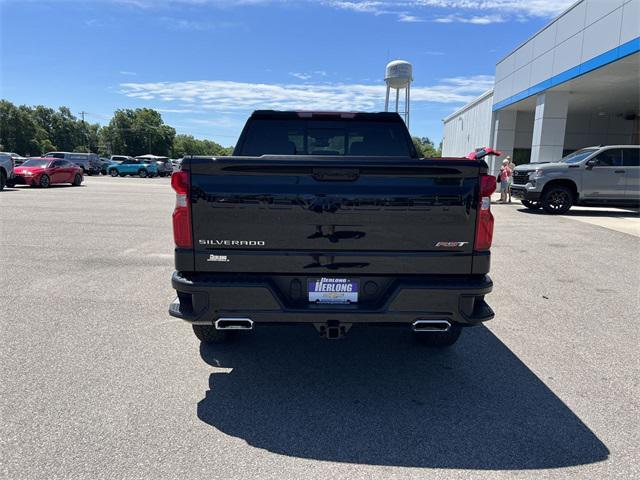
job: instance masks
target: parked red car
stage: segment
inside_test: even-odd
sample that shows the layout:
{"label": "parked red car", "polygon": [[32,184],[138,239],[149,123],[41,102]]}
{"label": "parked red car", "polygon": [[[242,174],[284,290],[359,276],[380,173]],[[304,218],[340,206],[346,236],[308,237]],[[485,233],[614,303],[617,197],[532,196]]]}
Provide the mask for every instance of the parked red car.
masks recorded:
{"label": "parked red car", "polygon": [[49,187],[52,184],[69,183],[75,186],[79,186],[83,180],[83,172],[81,167],[66,160],[51,158],[30,158],[21,165],[14,169],[14,175],[13,184],[23,184],[45,188]]}

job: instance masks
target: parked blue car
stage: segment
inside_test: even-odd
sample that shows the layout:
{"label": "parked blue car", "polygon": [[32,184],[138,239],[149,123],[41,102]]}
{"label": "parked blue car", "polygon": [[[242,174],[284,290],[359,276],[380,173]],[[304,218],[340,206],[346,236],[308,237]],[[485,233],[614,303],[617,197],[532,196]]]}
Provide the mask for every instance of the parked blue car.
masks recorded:
{"label": "parked blue car", "polygon": [[136,175],[142,178],[158,176],[158,169],[155,162],[148,162],[137,159],[128,159],[118,164],[112,164],[108,166],[108,174],[113,177],[129,175]]}

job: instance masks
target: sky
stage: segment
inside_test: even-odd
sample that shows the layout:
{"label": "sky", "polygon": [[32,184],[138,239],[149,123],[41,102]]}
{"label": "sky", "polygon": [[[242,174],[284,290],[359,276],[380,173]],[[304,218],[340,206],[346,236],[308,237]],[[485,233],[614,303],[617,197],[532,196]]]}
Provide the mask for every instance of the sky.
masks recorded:
{"label": "sky", "polygon": [[413,63],[411,133],[438,142],[442,135],[442,119],[492,86],[496,62],[571,5],[575,0],[111,0],[0,0],[0,97],[22,105],[69,106],[76,116],[84,110],[88,121],[107,124],[115,109],[147,107],[157,109],[178,132],[216,141],[226,146],[234,144],[248,115],[255,109],[378,111],[384,110],[384,67],[389,60],[402,59]]}

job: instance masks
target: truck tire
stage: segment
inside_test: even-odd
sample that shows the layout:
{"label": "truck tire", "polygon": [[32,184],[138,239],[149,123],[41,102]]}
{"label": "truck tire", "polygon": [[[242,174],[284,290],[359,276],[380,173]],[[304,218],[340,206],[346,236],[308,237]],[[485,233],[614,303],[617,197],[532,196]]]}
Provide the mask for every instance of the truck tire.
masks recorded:
{"label": "truck tire", "polygon": [[573,206],[573,194],[571,190],[563,186],[557,185],[559,186],[553,186],[546,190],[542,199],[541,204],[544,211],[550,214],[564,214]]}
{"label": "truck tire", "polygon": [[451,346],[456,343],[461,333],[462,329],[461,325],[458,323],[453,323],[447,332],[414,332],[416,339],[423,345],[427,347],[438,348],[443,348]]}
{"label": "truck tire", "polygon": [[227,342],[231,337],[230,333],[232,332],[218,330],[212,325],[192,325],[193,330],[195,335],[202,343],[207,344],[219,344]]}
{"label": "truck tire", "polygon": [[522,205],[523,205],[528,209],[536,210],[541,208],[541,206],[538,202],[534,202],[529,200],[521,200]]}

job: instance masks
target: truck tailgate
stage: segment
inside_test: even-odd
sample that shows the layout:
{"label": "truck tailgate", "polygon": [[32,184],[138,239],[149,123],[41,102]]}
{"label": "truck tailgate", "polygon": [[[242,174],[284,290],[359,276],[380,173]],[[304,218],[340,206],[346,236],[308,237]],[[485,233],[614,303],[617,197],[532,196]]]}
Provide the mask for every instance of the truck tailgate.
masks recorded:
{"label": "truck tailgate", "polygon": [[297,272],[355,274],[468,274],[472,272],[479,175],[484,162],[457,160],[430,161],[405,158],[301,157],[264,156],[260,157],[194,157],[183,165],[190,170],[192,224],[194,248],[194,270],[200,272],[293,273]]}

